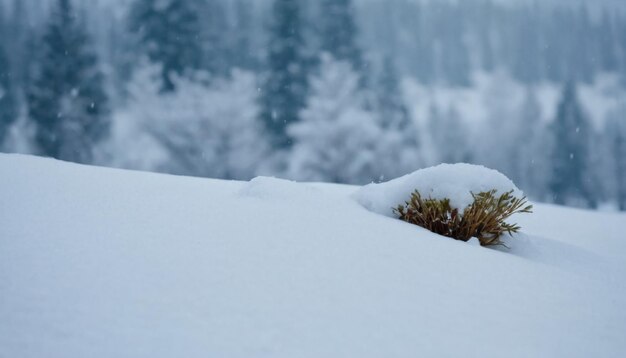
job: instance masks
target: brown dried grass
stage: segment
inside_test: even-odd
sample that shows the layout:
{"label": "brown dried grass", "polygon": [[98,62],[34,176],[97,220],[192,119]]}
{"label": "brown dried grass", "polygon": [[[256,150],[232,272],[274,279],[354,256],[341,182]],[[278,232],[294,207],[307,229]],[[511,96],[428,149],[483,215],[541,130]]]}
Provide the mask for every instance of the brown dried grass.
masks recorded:
{"label": "brown dried grass", "polygon": [[506,232],[510,235],[519,231],[521,227],[516,224],[510,224],[505,221],[515,213],[531,213],[533,206],[528,204],[526,197],[518,198],[513,195],[513,190],[497,196],[497,190],[492,190],[472,195],[475,201],[460,214],[458,209],[451,207],[449,199],[439,200],[430,198],[424,199],[417,190],[412,194],[410,200],[403,205],[399,205],[394,211],[401,220],[420,226],[440,235],[463,241],[469,241],[473,236],[477,238],[482,246],[503,245],[501,238]]}

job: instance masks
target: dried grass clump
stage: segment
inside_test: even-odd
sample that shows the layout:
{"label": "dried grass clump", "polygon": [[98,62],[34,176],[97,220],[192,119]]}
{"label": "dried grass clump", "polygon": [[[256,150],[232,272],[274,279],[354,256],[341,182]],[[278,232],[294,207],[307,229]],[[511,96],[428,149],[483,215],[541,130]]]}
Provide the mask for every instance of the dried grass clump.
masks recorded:
{"label": "dried grass clump", "polygon": [[474,201],[470,206],[466,207],[461,215],[458,209],[451,207],[449,199],[424,199],[418,191],[413,192],[410,200],[403,205],[399,205],[394,211],[401,220],[420,226],[438,234],[462,241],[467,241],[474,237],[478,238],[482,246],[503,245],[500,239],[502,235],[506,233],[510,234],[517,233],[520,228],[517,224],[509,224],[504,221],[516,213],[531,213],[533,206],[528,204],[526,197],[520,198],[515,197],[512,191],[496,196],[497,190],[476,194],[472,194]]}

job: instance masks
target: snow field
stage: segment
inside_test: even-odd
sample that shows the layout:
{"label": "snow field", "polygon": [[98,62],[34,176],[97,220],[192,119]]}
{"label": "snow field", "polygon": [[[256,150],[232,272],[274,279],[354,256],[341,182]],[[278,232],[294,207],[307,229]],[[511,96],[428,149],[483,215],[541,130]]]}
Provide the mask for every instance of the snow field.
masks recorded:
{"label": "snow field", "polygon": [[351,197],[356,187],[318,184],[302,184],[270,178],[258,178],[248,183],[188,178],[82,166],[26,156],[0,154],[0,357],[373,357],[456,356],[479,357],[590,357],[620,357],[626,353],[626,315],[625,304],[626,244],[621,228],[626,216],[537,205],[534,214],[518,217],[525,233],[511,240],[511,250],[497,251],[442,238],[417,227],[366,210]]}

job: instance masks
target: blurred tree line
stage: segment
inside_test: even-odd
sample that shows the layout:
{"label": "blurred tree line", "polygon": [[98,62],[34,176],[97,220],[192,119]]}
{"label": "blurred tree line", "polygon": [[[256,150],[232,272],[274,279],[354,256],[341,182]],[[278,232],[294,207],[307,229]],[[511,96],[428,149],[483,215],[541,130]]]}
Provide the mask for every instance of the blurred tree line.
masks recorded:
{"label": "blurred tree line", "polygon": [[[486,0],[456,2],[372,1],[355,4],[349,0],[134,0],[106,5],[79,0],[7,0],[0,3],[0,142],[5,151],[25,151],[72,161],[231,179],[245,179],[258,174],[277,174],[297,179],[357,183],[388,179],[436,162],[466,161],[486,164],[507,173],[535,199],[593,207],[609,199],[626,209],[626,104],[608,113],[602,129],[596,129],[579,99],[577,85],[592,83],[597,76],[608,73],[626,80],[626,15],[610,9],[591,12],[585,7],[553,7],[534,5],[502,6]],[[427,87],[472,88],[476,72],[505,73],[528,89],[523,102],[513,115],[498,108],[499,88],[488,106],[488,122],[477,132],[464,119],[464,108],[431,104],[425,123],[412,114],[401,80],[409,77]],[[538,119],[543,115],[534,88],[547,82],[562,86],[560,103],[549,123]]]}

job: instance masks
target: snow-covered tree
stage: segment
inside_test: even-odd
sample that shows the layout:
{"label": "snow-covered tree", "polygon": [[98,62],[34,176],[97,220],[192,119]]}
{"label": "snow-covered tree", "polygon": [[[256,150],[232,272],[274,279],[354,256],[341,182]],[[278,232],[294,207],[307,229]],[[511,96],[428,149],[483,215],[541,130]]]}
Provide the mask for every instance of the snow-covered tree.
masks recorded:
{"label": "snow-covered tree", "polygon": [[377,78],[376,84],[373,88],[374,92],[373,109],[377,124],[381,130],[381,138],[377,141],[376,150],[375,166],[381,177],[391,179],[415,170],[423,164],[419,152],[419,134],[416,124],[412,119],[406,105],[394,64],[391,59],[387,57]]}
{"label": "snow-covered tree", "polygon": [[308,61],[306,57],[305,39],[303,35],[303,22],[299,0],[274,0],[272,12],[273,16],[270,32],[267,63],[267,70],[264,77],[261,94],[261,118],[264,123],[273,147],[279,149],[289,148],[293,142],[286,130],[289,125],[298,121],[300,112],[305,105],[308,88]]}
{"label": "snow-covered tree", "polygon": [[50,16],[50,20],[41,43],[43,55],[38,64],[39,73],[28,90],[29,117],[36,125],[35,141],[41,154],[65,160],[87,163],[92,160],[93,147],[108,135],[109,127],[109,119],[107,115],[107,97],[103,87],[103,78],[98,65],[96,57],[89,47],[89,38],[84,27],[78,20],[69,0],[57,0]]}
{"label": "snow-covered tree", "polygon": [[[237,69],[227,78],[212,80],[209,85],[203,80],[209,77],[205,74],[197,74],[194,80],[183,77],[172,77],[171,79],[177,90],[173,92],[160,93],[159,69],[151,65],[136,72],[129,90],[131,98],[122,118],[138,121],[134,128],[140,134],[147,134],[153,141],[142,138],[146,146],[151,146],[150,155],[158,160],[153,164],[157,170],[173,173],[227,179],[250,179],[255,173],[255,169],[262,161],[266,153],[266,146],[258,120],[257,95],[254,75]],[[166,154],[165,159],[159,159],[161,152]],[[132,140],[139,136],[129,136]],[[134,152],[126,155],[134,156]]]}
{"label": "snow-covered tree", "polygon": [[575,85],[571,82],[564,86],[556,117],[550,127],[552,138],[551,173],[549,181],[549,187],[555,203],[577,205],[584,204],[591,207],[597,206],[597,194],[598,188],[594,180],[594,174],[590,167],[590,151],[591,141],[594,136],[593,129],[579,101]]}
{"label": "snow-covered tree", "polygon": [[372,113],[363,109],[364,95],[359,89],[359,77],[354,71],[350,63],[343,61],[337,61],[328,56],[324,56],[320,65],[319,74],[311,79],[311,93],[307,107],[301,112],[302,121],[289,126],[288,132],[295,142],[289,159],[288,173],[293,179],[312,181],[325,181],[341,183],[365,183],[377,179],[375,168],[376,145],[380,137],[381,132]]}
{"label": "snow-covered tree", "polygon": [[203,59],[203,53],[200,38],[201,26],[199,1],[195,0],[137,0],[133,4],[129,20],[132,31],[137,34],[140,46],[152,62],[161,66],[163,91],[173,91],[175,87],[172,78],[183,75],[188,71],[199,69]]}

